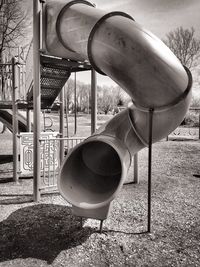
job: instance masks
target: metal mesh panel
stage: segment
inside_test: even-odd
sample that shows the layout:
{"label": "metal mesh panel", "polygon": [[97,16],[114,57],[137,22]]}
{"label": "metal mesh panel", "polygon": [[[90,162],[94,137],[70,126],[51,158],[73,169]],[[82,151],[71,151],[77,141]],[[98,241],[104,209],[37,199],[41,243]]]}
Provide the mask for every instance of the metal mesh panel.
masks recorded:
{"label": "metal mesh panel", "polygon": [[41,60],[41,87],[42,105],[44,105],[51,106],[56,98],[60,92],[62,88],[68,79],[70,75],[70,72],[68,67],[62,62],[62,65],[61,62],[62,60],[54,59],[55,58],[42,57]]}
{"label": "metal mesh panel", "polygon": [[69,72],[65,69],[61,69],[55,68],[52,66],[46,66],[46,65],[42,67],[42,75],[54,75],[59,76],[64,78],[68,73]]}
{"label": "metal mesh panel", "polygon": [[53,89],[47,89],[43,88],[41,92],[42,97],[46,99],[49,99],[54,98],[54,100],[57,96],[57,90]]}
{"label": "metal mesh panel", "polygon": [[[44,55],[40,55],[41,69],[41,79],[40,77],[41,85],[41,107],[43,108],[47,108],[51,107],[56,98],[60,92],[62,88],[68,79],[70,75],[71,71],[78,71],[91,69],[90,65],[73,61],[57,58],[52,57]],[[28,87],[30,88],[27,94],[27,99],[29,103],[29,106],[31,106],[33,102],[33,89],[32,85]]]}
{"label": "metal mesh panel", "polygon": [[57,79],[53,78],[55,79],[45,77],[41,77],[41,87],[44,88],[58,88],[59,90],[60,86],[62,89],[62,87],[66,81],[64,80]]}

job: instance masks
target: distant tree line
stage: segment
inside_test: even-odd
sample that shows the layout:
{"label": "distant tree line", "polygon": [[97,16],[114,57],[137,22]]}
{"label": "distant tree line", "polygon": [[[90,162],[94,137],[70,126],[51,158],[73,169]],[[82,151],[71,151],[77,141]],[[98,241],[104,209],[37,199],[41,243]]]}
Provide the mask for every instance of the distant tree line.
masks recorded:
{"label": "distant tree line", "polygon": [[[130,100],[129,96],[118,86],[102,86],[98,85],[97,88],[97,105],[98,113],[108,114],[109,113],[117,113],[120,106],[126,106],[127,104]],[[86,84],[79,81],[77,81],[76,88],[76,103],[77,111],[79,112],[90,113],[91,111],[91,88],[90,84]],[[75,102],[74,94],[75,86],[74,81],[73,79],[69,79],[65,86],[65,98],[67,110],[70,112],[74,112]]]}

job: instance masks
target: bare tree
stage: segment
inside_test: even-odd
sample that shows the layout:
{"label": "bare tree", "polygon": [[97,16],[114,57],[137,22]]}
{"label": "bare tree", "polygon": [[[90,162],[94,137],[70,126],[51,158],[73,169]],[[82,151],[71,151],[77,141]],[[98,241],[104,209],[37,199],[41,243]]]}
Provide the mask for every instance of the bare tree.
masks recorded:
{"label": "bare tree", "polygon": [[180,27],[176,29],[175,30],[168,33],[165,40],[164,41],[166,45],[170,48],[180,61],[181,63],[189,68],[193,67],[197,58],[199,57],[200,53],[200,40],[196,38],[195,37],[195,31],[193,27],[189,29],[183,29],[183,27]]}
{"label": "bare tree", "polygon": [[3,57],[3,53],[12,51],[13,48],[16,48],[21,40],[21,37],[25,37],[24,36],[26,25],[26,16],[24,11],[23,10],[22,5],[22,1],[18,0],[0,0],[0,64],[2,61]]}

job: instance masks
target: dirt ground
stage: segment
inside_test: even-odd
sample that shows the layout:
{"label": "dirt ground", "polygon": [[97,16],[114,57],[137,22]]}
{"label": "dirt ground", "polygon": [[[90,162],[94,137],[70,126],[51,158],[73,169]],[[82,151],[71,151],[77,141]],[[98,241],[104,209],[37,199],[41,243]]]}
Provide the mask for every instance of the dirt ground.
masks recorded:
{"label": "dirt ground", "polygon": [[[200,141],[164,141],[153,145],[152,188],[152,210],[151,233],[147,233],[147,149],[142,150],[139,154],[139,184],[125,185],[118,196],[113,202],[110,216],[104,221],[103,232],[99,234],[99,221],[89,219],[85,219],[81,229],[80,219],[72,215],[71,206],[62,199],[58,193],[50,194],[44,194],[40,202],[35,204],[32,200],[32,179],[21,179],[18,185],[5,179],[6,175],[12,177],[11,166],[1,165],[0,194],[0,267],[19,267],[26,266],[30,267],[63,266],[75,267],[100,266],[182,266],[186,267],[193,266],[200,266],[200,200],[199,196],[200,188],[200,179],[192,175],[200,173],[199,159],[200,155]],[[132,166],[128,176],[129,182],[133,176],[133,169]]]}

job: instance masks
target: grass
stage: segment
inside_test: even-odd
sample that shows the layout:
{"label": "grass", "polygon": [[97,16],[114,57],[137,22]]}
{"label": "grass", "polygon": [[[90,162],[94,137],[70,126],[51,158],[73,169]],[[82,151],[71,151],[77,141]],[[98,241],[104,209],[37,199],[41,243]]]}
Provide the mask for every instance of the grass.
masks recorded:
{"label": "grass", "polygon": [[[102,234],[99,233],[99,221],[89,219],[85,220],[81,229],[79,218],[72,215],[71,206],[57,193],[53,194],[47,193],[43,195],[39,203],[33,203],[32,198],[33,179],[20,179],[19,184],[2,181],[0,189],[0,267],[45,266],[68,266],[72,267],[103,266],[150,266],[154,267],[173,266],[200,266],[200,245],[200,200],[199,196],[200,186],[200,179],[192,175],[200,172],[199,164],[200,146],[200,141],[162,141],[153,145],[152,184],[152,230],[150,234],[146,233],[147,227],[147,189],[148,151],[144,148],[139,154],[139,184],[125,185],[117,197],[113,202],[110,216],[105,220]],[[10,135],[7,133],[1,136],[0,153],[5,152],[11,142]],[[127,179],[131,181],[133,177],[133,167],[131,167]],[[5,164],[0,166],[2,171],[12,168]],[[88,122],[82,120],[83,124]]]}

